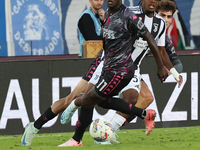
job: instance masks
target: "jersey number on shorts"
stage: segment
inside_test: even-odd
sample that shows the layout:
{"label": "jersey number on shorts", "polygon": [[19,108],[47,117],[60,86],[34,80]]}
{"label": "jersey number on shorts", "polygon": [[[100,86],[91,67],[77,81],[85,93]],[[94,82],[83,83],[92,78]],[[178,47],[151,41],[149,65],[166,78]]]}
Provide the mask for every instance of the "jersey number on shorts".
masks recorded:
{"label": "jersey number on shorts", "polygon": [[134,82],[138,82],[138,79],[136,75],[135,74],[132,80]]}
{"label": "jersey number on shorts", "polygon": [[[104,79],[97,85],[97,88],[100,90],[98,91],[102,91],[107,85],[107,84]],[[101,87],[101,88],[100,89],[100,87]]]}

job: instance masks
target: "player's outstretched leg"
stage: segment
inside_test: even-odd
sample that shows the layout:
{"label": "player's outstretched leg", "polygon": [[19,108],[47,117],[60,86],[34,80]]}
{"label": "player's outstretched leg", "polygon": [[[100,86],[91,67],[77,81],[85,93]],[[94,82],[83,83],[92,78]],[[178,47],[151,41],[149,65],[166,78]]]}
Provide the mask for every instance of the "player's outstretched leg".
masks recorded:
{"label": "player's outstretched leg", "polygon": [[68,141],[60,145],[57,146],[59,147],[63,147],[76,146],[83,146],[82,140],[80,143],[76,141],[72,138],[71,137]]}
{"label": "player's outstretched leg", "polygon": [[31,145],[33,139],[39,130],[38,129],[34,127],[34,122],[32,122],[26,125],[28,126],[25,127],[25,131],[21,139],[21,142],[22,146],[27,146]]}
{"label": "player's outstretched leg", "polygon": [[150,133],[153,129],[155,125],[155,124],[154,120],[156,116],[156,112],[154,110],[150,109],[148,110],[146,110],[146,114],[147,114],[145,119],[144,120],[146,128],[146,135],[149,135]]}

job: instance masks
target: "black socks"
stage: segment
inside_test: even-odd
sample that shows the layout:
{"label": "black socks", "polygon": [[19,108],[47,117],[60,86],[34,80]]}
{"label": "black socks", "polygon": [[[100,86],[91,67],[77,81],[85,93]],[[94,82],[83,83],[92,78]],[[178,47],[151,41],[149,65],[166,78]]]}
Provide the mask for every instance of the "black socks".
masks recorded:
{"label": "black socks", "polygon": [[80,142],[81,142],[81,140],[86,129],[90,124],[92,120],[93,112],[93,108],[86,108],[82,106],[81,109],[81,110],[80,114],[79,119],[76,124],[76,131],[73,137],[72,138],[77,141]]}
{"label": "black socks", "polygon": [[57,116],[57,115],[52,112],[51,107],[50,107],[37,119],[34,123],[34,127],[38,129],[39,129],[47,122]]}
{"label": "black socks", "polygon": [[144,119],[146,116],[146,110],[133,106],[135,105],[130,104],[119,98],[111,98],[111,100],[109,104],[109,109],[115,109],[113,110],[121,111],[123,113],[133,116],[135,115],[141,118],[142,119]]}

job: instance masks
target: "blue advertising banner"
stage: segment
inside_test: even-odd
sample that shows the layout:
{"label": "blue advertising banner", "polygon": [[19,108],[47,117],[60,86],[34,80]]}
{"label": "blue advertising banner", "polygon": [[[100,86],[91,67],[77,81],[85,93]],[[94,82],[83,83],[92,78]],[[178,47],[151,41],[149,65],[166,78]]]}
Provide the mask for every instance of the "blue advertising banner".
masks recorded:
{"label": "blue advertising banner", "polygon": [[0,56],[5,56],[9,55],[7,53],[7,49],[6,34],[6,26],[5,11],[5,2],[6,1],[2,0],[0,2],[0,21],[1,19],[0,28]]}
{"label": "blue advertising banner", "polygon": [[60,26],[58,0],[11,0],[11,10],[12,22],[13,38],[15,49],[15,56],[30,55],[52,55],[63,54],[63,46]]}

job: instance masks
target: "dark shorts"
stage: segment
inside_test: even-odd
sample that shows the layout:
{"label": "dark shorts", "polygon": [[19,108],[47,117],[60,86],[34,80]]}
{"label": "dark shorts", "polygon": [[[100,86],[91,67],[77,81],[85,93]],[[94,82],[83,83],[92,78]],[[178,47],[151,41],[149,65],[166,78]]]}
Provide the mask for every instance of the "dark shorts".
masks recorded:
{"label": "dark shorts", "polygon": [[92,77],[97,68],[101,61],[98,61],[98,63],[94,63],[97,61],[95,60],[90,66],[88,70],[82,78],[83,79],[87,81],[89,81]]}
{"label": "dark shorts", "polygon": [[115,74],[110,72],[103,72],[99,80],[93,89],[92,89],[96,96],[102,99],[105,99],[113,96],[118,95],[118,94],[130,81],[133,77],[134,73],[130,73],[127,75],[123,76],[119,74]]}
{"label": "dark shorts", "polygon": [[95,60],[93,61],[88,70],[82,78],[83,79],[87,81],[89,81],[92,77],[94,73],[98,67],[101,62],[103,58],[102,59],[103,51],[102,49],[98,54]]}

